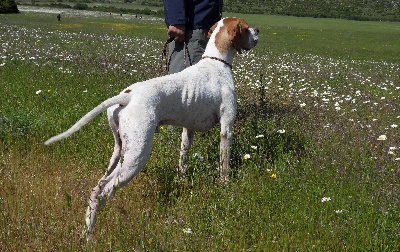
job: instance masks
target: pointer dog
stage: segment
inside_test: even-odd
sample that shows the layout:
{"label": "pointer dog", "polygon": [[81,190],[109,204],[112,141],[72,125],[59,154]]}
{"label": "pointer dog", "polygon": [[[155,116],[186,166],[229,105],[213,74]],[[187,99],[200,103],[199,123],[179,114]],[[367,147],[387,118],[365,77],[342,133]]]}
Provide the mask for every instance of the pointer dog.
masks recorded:
{"label": "pointer dog", "polygon": [[[91,238],[95,223],[97,211],[101,209],[115,190],[127,184],[144,166],[150,155],[154,133],[160,125],[174,125],[183,127],[179,166],[180,173],[185,173],[187,166],[187,153],[193,141],[195,131],[206,132],[220,122],[220,165],[219,169],[221,180],[228,181],[230,149],[232,138],[232,129],[236,114],[236,99],[231,68],[234,56],[244,50],[249,50],[257,45],[259,29],[255,28],[250,28],[244,20],[236,18],[225,18],[216,23],[210,30],[208,35],[210,39],[202,58],[196,65],[187,68],[181,72],[134,84],[124,90],[120,94],[105,101],[84,116],[68,130],[46,141],[47,145],[68,137],[99,114],[106,110],[115,141],[114,151],[105,175],[100,179],[97,186],[93,188],[86,214],[86,235],[88,242]],[[122,164],[118,161],[124,156]]]}

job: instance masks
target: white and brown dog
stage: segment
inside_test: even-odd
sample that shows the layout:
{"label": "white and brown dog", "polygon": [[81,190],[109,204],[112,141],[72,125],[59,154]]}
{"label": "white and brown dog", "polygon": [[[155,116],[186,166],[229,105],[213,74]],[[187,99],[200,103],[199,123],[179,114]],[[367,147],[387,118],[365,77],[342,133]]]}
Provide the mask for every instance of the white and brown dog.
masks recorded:
{"label": "white and brown dog", "polygon": [[[127,184],[144,166],[150,155],[154,133],[160,125],[172,125],[184,127],[182,137],[179,166],[180,172],[185,173],[187,166],[187,153],[192,143],[195,131],[206,132],[220,122],[220,165],[219,170],[222,181],[228,180],[231,140],[232,142],[232,129],[236,115],[236,100],[232,70],[233,57],[242,50],[248,50],[257,45],[259,29],[255,28],[250,28],[244,20],[236,18],[225,18],[216,23],[210,30],[209,35],[210,39],[202,58],[196,65],[187,68],[181,72],[134,84],[124,90],[120,94],[105,101],[81,118],[78,122],[65,132],[50,139],[44,144],[48,145],[71,135],[99,114],[107,109],[108,119],[115,138],[114,152],[111,158],[108,169],[92,192],[86,214],[86,234],[89,242],[95,224],[97,211],[103,206],[115,190]],[[122,164],[118,162],[122,155],[124,156]]]}

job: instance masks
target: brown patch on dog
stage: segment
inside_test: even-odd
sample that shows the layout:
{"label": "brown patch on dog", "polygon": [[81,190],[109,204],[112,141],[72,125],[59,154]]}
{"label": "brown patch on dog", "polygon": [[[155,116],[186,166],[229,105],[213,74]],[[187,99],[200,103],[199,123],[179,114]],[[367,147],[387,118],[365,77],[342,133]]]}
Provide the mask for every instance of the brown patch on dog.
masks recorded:
{"label": "brown patch on dog", "polygon": [[[218,49],[222,54],[226,52],[230,46],[233,46],[237,51],[240,55],[242,49],[243,49],[245,44],[247,43],[248,31],[249,26],[244,20],[236,18],[225,18],[223,21],[223,25],[220,29],[216,35],[215,42]],[[217,25],[217,23],[209,29],[208,37],[211,37],[212,32],[214,31]]]}
{"label": "brown patch on dog", "polygon": [[131,91],[132,90],[128,89],[123,92],[125,93],[130,93]]}
{"label": "brown patch on dog", "polygon": [[218,22],[214,24],[210,29],[208,33],[208,39],[210,39],[212,34],[214,31],[218,23]]}

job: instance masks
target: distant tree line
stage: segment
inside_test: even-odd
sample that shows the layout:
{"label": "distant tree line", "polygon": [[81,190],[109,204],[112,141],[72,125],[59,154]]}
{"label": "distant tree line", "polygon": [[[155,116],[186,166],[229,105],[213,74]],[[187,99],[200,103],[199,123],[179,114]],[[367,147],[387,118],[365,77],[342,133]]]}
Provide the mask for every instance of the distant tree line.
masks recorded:
{"label": "distant tree line", "polygon": [[[400,0],[250,0],[246,1],[238,0],[223,0],[225,12],[256,14],[286,15],[303,17],[332,18],[357,20],[370,21],[374,20],[391,21],[400,21]],[[147,8],[143,9],[139,9],[119,8],[111,6],[96,6],[90,7],[83,3],[95,2],[112,3],[117,0],[70,0],[67,2],[77,2],[73,7],[68,4],[60,3],[67,0],[57,0],[48,6],[65,8],[69,8],[104,11],[109,12],[126,13],[158,16],[163,18],[163,8],[161,8],[157,11],[153,11]],[[149,6],[162,7],[163,5],[163,0],[124,0],[125,3],[134,3],[145,6]],[[0,14],[3,3],[7,3],[14,2],[14,0],[0,0]]]}
{"label": "distant tree line", "polygon": [[19,11],[16,3],[15,0],[0,0],[0,14],[5,13],[18,13]]}
{"label": "distant tree line", "polygon": [[[400,21],[400,0],[250,0],[246,1],[238,0],[223,0],[225,12],[256,14],[289,15],[292,16],[309,17],[324,18],[332,18],[358,20],[373,20],[396,21]],[[152,6],[162,6],[164,0],[128,0],[130,1]]]}
{"label": "distant tree line", "polygon": [[248,1],[232,0],[224,0],[224,10],[228,12],[250,13],[288,15],[305,17],[334,18],[358,20],[375,20],[396,21],[400,21],[400,1],[396,0],[252,0]]}

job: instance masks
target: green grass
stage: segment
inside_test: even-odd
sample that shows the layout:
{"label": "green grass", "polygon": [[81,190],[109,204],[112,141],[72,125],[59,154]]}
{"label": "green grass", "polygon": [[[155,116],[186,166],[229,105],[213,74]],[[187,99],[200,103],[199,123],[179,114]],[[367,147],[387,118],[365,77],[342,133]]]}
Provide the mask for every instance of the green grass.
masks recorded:
{"label": "green grass", "polygon": [[[234,65],[239,111],[234,130],[231,181],[226,185],[220,185],[217,176],[219,129],[215,128],[206,134],[197,134],[190,155],[188,176],[185,181],[178,181],[174,170],[178,164],[180,129],[164,127],[156,136],[151,157],[143,171],[113,197],[99,216],[95,231],[95,243],[87,248],[80,238],[84,223],[83,219],[89,194],[106,168],[113,148],[113,140],[104,115],[98,117],[73,136],[49,147],[42,145],[46,139],[65,130],[90,109],[130,84],[159,75],[159,60],[166,31],[162,20],[142,20],[103,16],[84,17],[71,13],[58,22],[53,14],[23,14],[0,16],[0,88],[0,251],[130,251],[134,248],[141,251],[398,251],[400,247],[400,202],[399,135],[400,109],[398,93],[400,88],[399,33],[398,23],[359,22],[338,20],[248,15],[243,15],[250,24],[260,28],[260,43],[254,50],[237,57]],[[378,141],[380,135],[386,135],[386,141]]]}
{"label": "green grass", "polygon": [[400,27],[398,22],[366,22],[332,19],[301,18],[297,17],[273,16],[241,15],[250,23],[265,29],[260,35],[262,40],[266,43],[266,50],[270,50],[274,52],[287,53],[316,54],[334,58],[338,57],[350,59],[373,60],[387,60],[391,62],[399,62],[399,57],[393,52],[400,51],[400,46],[397,42],[400,38]]}

